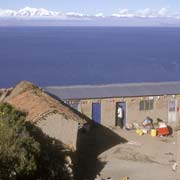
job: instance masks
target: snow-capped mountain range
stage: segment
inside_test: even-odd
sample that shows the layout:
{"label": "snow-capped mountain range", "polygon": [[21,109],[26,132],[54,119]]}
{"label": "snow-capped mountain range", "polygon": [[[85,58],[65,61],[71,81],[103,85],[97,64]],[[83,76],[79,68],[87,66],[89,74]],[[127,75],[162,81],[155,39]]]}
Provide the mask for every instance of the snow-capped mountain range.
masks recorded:
{"label": "snow-capped mountain range", "polygon": [[37,8],[25,7],[25,8],[17,10],[4,9],[0,9],[0,17],[53,17],[63,19],[70,17],[74,17],[78,18],[79,17],[83,18],[86,17],[91,17],[88,15],[84,14],[75,12],[71,12],[63,13],[55,11],[51,11],[43,8]]}
{"label": "snow-capped mountain range", "polygon": [[91,14],[85,14],[78,12],[66,12],[66,13],[48,10],[43,8],[37,8],[25,7],[25,8],[17,10],[4,9],[0,9],[0,17],[51,17],[63,19],[72,18],[80,18],[84,19],[90,18],[88,19],[97,18],[104,18],[108,17],[123,18],[121,17],[130,18],[173,18],[180,19],[180,11],[178,12],[172,12],[165,8],[162,8],[158,10],[147,8],[146,9],[133,11],[128,9],[120,9],[117,11],[116,11],[110,15],[106,15],[106,16],[101,12],[100,12],[97,14],[89,15]]}
{"label": "snow-capped mountain range", "polygon": [[37,8],[25,7],[25,8],[17,10],[4,9],[0,9],[0,27],[3,26],[151,26],[180,27],[180,12],[172,12],[165,8],[162,8],[158,10],[147,8],[142,10],[138,10],[120,9],[108,15],[101,12],[94,14],[87,14],[79,12],[67,12],[53,11],[42,8]]}
{"label": "snow-capped mountain range", "polygon": [[0,9],[0,16],[3,17],[9,17],[7,16],[11,17],[15,16],[16,17],[22,16],[22,17],[26,16],[24,17],[43,16],[58,16],[62,15],[58,12],[50,11],[43,8],[38,8],[40,9],[35,8],[25,7],[25,8],[18,10],[14,10],[6,9],[8,10],[4,9]]}

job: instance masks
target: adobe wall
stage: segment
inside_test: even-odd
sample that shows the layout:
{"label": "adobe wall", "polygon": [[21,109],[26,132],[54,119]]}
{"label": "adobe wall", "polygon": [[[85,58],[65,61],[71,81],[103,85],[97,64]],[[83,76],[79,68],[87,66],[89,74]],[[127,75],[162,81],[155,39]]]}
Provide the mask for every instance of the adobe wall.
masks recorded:
{"label": "adobe wall", "polygon": [[116,103],[111,99],[85,99],[87,100],[82,100],[80,101],[81,107],[81,113],[82,113],[86,115],[90,118],[92,119],[92,103],[100,102],[101,104],[101,124],[108,127],[112,126],[113,128],[115,125],[115,107]]}
{"label": "adobe wall", "polygon": [[[178,110],[180,106],[180,96],[178,95],[174,96],[172,95],[168,95],[170,96],[164,95],[166,96],[141,97],[137,97],[117,98],[93,99],[85,100],[80,101],[81,105],[81,112],[87,115],[91,118],[92,118],[92,103],[99,102],[101,103],[101,124],[106,126],[109,127],[114,127],[115,125],[116,114],[115,116],[116,108],[116,102],[126,102],[126,117],[127,123],[133,123],[135,122],[140,124],[148,116],[152,118],[156,122],[157,118],[161,119],[167,122],[168,122],[168,101],[171,100],[177,100],[177,117],[176,115],[177,124],[180,120],[180,111],[178,111]],[[152,98],[154,101],[154,106],[152,110],[139,110],[139,104],[141,100],[147,100]]]}
{"label": "adobe wall", "polygon": [[137,98],[132,98],[134,99],[127,98],[126,103],[127,101],[127,122],[130,123],[142,123],[144,119],[148,116],[154,120],[155,122],[157,119],[157,118],[161,119],[167,122],[168,118],[168,99],[165,97],[153,97],[154,102],[154,106],[152,110],[139,110],[139,104],[141,100],[148,100],[148,97],[142,97],[144,98],[139,97]]}
{"label": "adobe wall", "polygon": [[[139,106],[140,100],[148,100],[149,97],[145,97],[133,98],[135,99],[128,98],[126,99],[127,105],[127,117],[128,123],[137,122],[137,123],[141,123],[147,116],[151,117],[154,121],[157,121],[157,118],[161,119],[172,125],[178,123],[180,116],[178,115],[179,111],[178,111],[180,104],[180,97],[171,95],[167,96],[166,95],[164,96],[154,96],[153,98],[154,102],[154,106],[152,110],[147,110],[141,111],[139,110]],[[169,100],[175,100],[177,101],[176,116],[176,121],[177,122],[173,123],[168,122],[168,104]]]}
{"label": "adobe wall", "polygon": [[92,118],[92,102],[94,101],[90,100],[82,100],[80,101],[81,113],[84,114],[90,118]]}
{"label": "adobe wall", "polygon": [[101,111],[102,113],[101,118],[102,120],[101,119],[102,124],[109,127],[113,127],[115,126],[116,112],[116,102],[111,99],[104,99],[103,101],[102,99],[101,106]]}
{"label": "adobe wall", "polygon": [[36,125],[47,135],[56,139],[67,145],[74,150],[76,150],[76,146],[78,130],[78,122],[77,122],[73,120],[65,119],[63,115],[59,114],[51,114],[46,117],[39,121],[38,121]]}

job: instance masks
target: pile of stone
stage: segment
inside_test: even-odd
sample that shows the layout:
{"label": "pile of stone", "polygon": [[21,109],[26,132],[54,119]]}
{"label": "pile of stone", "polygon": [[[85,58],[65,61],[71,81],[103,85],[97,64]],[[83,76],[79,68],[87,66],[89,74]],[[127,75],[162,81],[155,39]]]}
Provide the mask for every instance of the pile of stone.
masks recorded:
{"label": "pile of stone", "polygon": [[67,170],[67,172],[69,176],[69,177],[73,179],[74,177],[73,169],[73,165],[72,160],[70,156],[66,156],[65,159],[65,166]]}

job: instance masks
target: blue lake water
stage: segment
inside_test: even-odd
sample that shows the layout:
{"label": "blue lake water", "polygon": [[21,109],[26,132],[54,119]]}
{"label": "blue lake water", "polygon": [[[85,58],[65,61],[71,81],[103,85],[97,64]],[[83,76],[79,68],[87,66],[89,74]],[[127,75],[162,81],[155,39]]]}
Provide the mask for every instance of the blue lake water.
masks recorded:
{"label": "blue lake water", "polygon": [[21,80],[29,80],[41,86],[58,85],[101,84],[114,83],[137,82],[180,81],[180,28],[139,27],[0,27],[0,87],[6,87],[13,86]]}

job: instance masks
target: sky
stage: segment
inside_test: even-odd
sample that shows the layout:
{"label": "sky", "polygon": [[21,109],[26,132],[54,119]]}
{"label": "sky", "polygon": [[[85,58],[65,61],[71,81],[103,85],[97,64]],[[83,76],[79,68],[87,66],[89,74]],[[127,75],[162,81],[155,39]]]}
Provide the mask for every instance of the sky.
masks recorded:
{"label": "sky", "polygon": [[158,10],[157,9],[165,8],[173,12],[175,12],[180,11],[180,0],[12,0],[0,0],[0,9],[7,9],[16,10],[21,9],[25,7],[43,8],[54,11],[65,12],[79,12],[89,14],[103,13],[105,15],[111,15],[112,13],[116,13],[119,9],[140,10],[146,9],[146,8]]}

